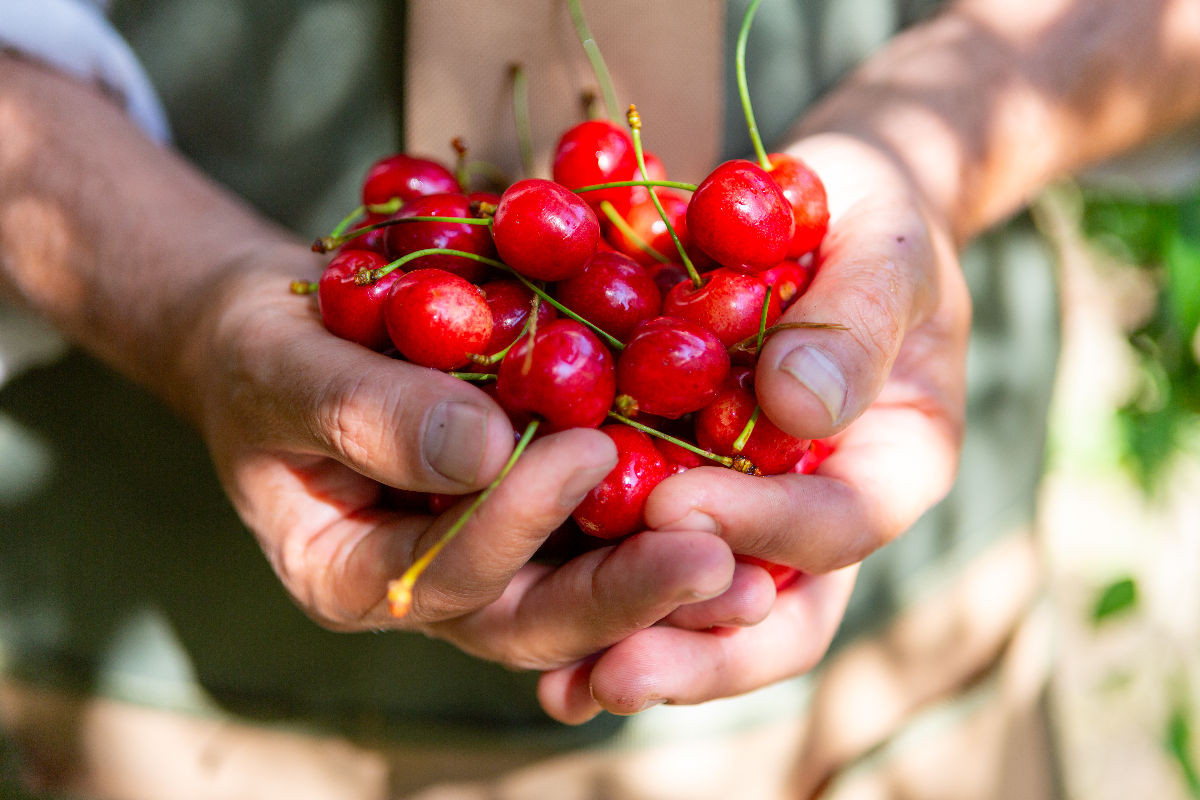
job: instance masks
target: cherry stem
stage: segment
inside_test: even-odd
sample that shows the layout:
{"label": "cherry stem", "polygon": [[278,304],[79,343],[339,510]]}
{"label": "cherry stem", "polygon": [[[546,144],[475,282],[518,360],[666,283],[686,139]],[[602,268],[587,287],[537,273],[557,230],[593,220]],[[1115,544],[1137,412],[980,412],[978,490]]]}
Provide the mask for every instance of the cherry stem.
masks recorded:
{"label": "cherry stem", "polygon": [[767,337],[781,330],[798,329],[848,330],[847,326],[839,323],[807,322],[788,322],[786,323],[778,323],[738,342],[726,349],[731,353],[755,351],[761,347],[761,341]]}
{"label": "cherry stem", "polygon": [[[499,363],[516,344],[520,339],[528,334],[532,340],[536,330],[536,325],[540,302],[540,297],[535,293],[531,300],[531,313],[526,319],[519,334],[505,347],[493,354],[488,356],[472,354],[470,358],[473,363],[488,366]],[[486,375],[490,378],[496,378],[493,373],[478,373]]]}
{"label": "cherry stem", "polygon": [[613,419],[655,437],[669,442],[702,457],[716,462],[728,468],[734,468],[734,458],[722,456],[699,447],[693,444],[638,422],[614,411],[609,411],[608,416]]}
{"label": "cherry stem", "polygon": [[389,582],[387,596],[390,612],[394,617],[401,618],[407,614],[412,605],[412,591],[417,579],[442,549],[454,538],[493,491],[509,473],[535,433],[540,421],[535,419],[528,424],[511,454],[498,476],[474,498],[468,507],[429,549],[406,570],[400,578]]}
{"label": "cherry stem", "polygon": [[451,376],[465,381],[478,382],[485,382],[498,379],[496,373],[483,373],[463,372],[451,371],[447,373]]}
{"label": "cherry stem", "polygon": [[577,193],[615,188],[639,186],[646,187],[660,187],[680,189],[686,191],[693,192],[698,188],[696,184],[677,181],[663,180],[631,180],[627,181],[615,181],[581,187],[573,190]]}
{"label": "cherry stem", "polygon": [[732,444],[732,451],[739,453],[744,449],[753,432],[761,412],[761,408],[757,403],[750,417],[742,431]]}
{"label": "cherry stem", "polygon": [[383,220],[354,230],[347,234],[334,234],[318,239],[313,243],[312,248],[315,252],[327,252],[369,232],[394,225],[410,222],[441,222],[480,225],[491,225],[491,218],[469,217],[425,216],[411,216],[400,218]]}
{"label": "cherry stem", "polygon": [[639,249],[660,263],[670,263],[669,259],[654,248],[642,238],[608,200],[602,200],[599,207],[608,220],[628,239]]}
{"label": "cherry stem", "polygon": [[[683,265],[694,287],[699,290],[703,285],[703,281],[687,254],[656,193],[651,187],[649,194],[652,201],[675,245],[679,254]],[[644,157],[644,151],[641,139],[641,118],[635,105],[630,104],[627,114],[627,121],[631,130],[631,137],[634,145],[634,149],[641,176],[645,180],[649,180]]]}
{"label": "cherry stem", "polygon": [[474,253],[448,248],[428,248],[409,253],[382,267],[367,271],[363,283],[373,283],[396,269],[413,260],[428,255],[454,255],[492,266],[512,275],[528,289],[566,316],[586,326],[603,339],[612,349],[623,350],[625,344],[561,303],[540,287],[503,262]]}
{"label": "cherry stem", "polygon": [[614,122],[618,122],[617,115],[618,106],[611,77],[602,55],[586,21],[581,7],[580,0],[568,0],[569,11],[577,34],[590,63],[600,89],[603,95],[605,107],[610,119]]}
{"label": "cherry stem", "polygon": [[511,65],[510,72],[512,80],[513,102],[513,110],[519,145],[523,172],[527,176],[533,175],[535,170],[534,146],[528,95],[528,82],[524,65],[518,62]]}
{"label": "cherry stem", "polygon": [[745,66],[748,35],[751,24],[761,0],[752,0],[744,15],[737,40],[735,62],[738,92],[750,136],[760,167],[770,172],[771,166],[758,129],[751,103]]}
{"label": "cherry stem", "polygon": [[468,184],[469,173],[468,175],[467,157],[468,149],[465,142],[462,138],[456,136],[451,141],[451,147],[455,153],[455,178],[461,186],[465,190]]}
{"label": "cherry stem", "polygon": [[768,285],[765,293],[760,316],[760,322],[755,345],[756,352],[760,351],[766,334],[770,302],[773,291],[773,286]]}

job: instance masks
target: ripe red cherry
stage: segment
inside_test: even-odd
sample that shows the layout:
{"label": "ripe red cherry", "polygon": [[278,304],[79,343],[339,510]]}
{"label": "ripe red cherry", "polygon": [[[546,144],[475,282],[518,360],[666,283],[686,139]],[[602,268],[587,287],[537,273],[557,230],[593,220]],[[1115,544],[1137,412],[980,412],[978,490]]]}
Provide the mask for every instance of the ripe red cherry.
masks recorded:
{"label": "ripe red cherry", "polygon": [[734,160],[719,165],[701,182],[692,196],[687,213],[688,229],[693,242],[721,265],[756,270],[765,269],[775,265],[785,257],[794,234],[795,220],[790,206],[780,187],[769,174],[750,161]]}
{"label": "ripe red cherry", "polygon": [[[518,281],[514,279],[500,279],[485,283],[480,286],[491,312],[493,321],[492,336],[482,352],[485,355],[493,355],[513,343],[523,330],[532,308],[533,293]],[[538,326],[545,324],[556,316],[554,309],[550,304],[542,302],[538,304]]]}
{"label": "ripe red cherry", "polygon": [[617,385],[621,393],[631,399],[637,411],[674,419],[707,405],[716,395],[730,368],[730,360],[726,349],[714,334],[700,326],[681,319],[663,316],[642,323],[635,331],[617,360]]}
{"label": "ripe red cherry", "polygon": [[[394,259],[419,250],[431,248],[444,248],[460,250],[491,258],[497,255],[488,226],[436,221],[415,221],[392,225],[386,228],[389,255]],[[432,216],[471,218],[471,200],[467,195],[459,193],[442,193],[418,197],[406,202],[393,217],[397,219]],[[444,254],[422,256],[408,263],[404,266],[410,271],[426,268],[441,269],[458,275],[472,282],[479,282],[490,271],[487,265],[468,258]]]}
{"label": "ripe red cherry", "polygon": [[[728,347],[756,334],[759,330],[767,286],[758,275],[736,269],[722,268],[703,275],[704,284],[698,289],[690,281],[677,284],[665,297],[663,303],[663,314],[689,320],[715,333],[724,346]],[[773,293],[767,304],[767,326],[774,324],[781,314],[781,307]]]}
{"label": "ripe red cherry", "polygon": [[753,384],[753,371],[742,367],[734,367],[714,400],[696,413],[694,419],[696,441],[703,448],[715,453],[728,456],[741,455],[747,457],[764,475],[779,474],[792,470],[809,446],[809,440],[796,438],[782,431],[761,413],[747,442],[741,450],[735,452],[733,446],[750,419],[757,404]]}
{"label": "ripe red cherry", "polygon": [[381,205],[395,198],[407,201],[419,196],[438,193],[462,192],[462,188],[455,177],[445,166],[434,160],[416,157],[401,153],[380,159],[368,169],[362,185],[362,200],[364,205]]}
{"label": "ripe red cherry", "polygon": [[661,296],[658,286],[642,267],[627,256],[614,252],[597,252],[580,274],[560,282],[555,286],[555,297],[564,305],[601,329],[623,342],[642,321],[659,315]]}
{"label": "ripe red cherry", "polygon": [[419,365],[445,370],[455,369],[468,363],[472,354],[481,353],[491,336],[492,321],[487,302],[478,287],[462,278],[444,270],[423,269],[407,273],[395,282],[386,305],[385,316],[388,333],[397,350],[408,360]]}
{"label": "ripe red cherry", "polygon": [[794,259],[814,250],[819,246],[828,229],[829,213],[824,185],[817,174],[800,159],[783,153],[774,153],[767,156],[771,167],[769,173],[782,190],[793,212],[795,223],[795,230],[786,257]]}
{"label": "ripe red cherry", "polygon": [[612,358],[608,350],[594,334],[582,324],[569,319],[556,319],[539,328],[534,337],[521,337],[501,362],[496,381],[496,396],[502,406],[512,415],[538,415],[544,418],[550,431],[574,427],[597,428],[605,419],[615,397],[615,378]]}
{"label": "ripe red cherry", "polygon": [[[383,227],[357,235],[340,246],[339,251],[358,250],[370,250],[386,257],[388,254],[387,243],[388,227]],[[391,218],[389,215],[369,214],[362,220],[351,227],[350,231],[356,231]]]}
{"label": "ripe red cherry", "polygon": [[765,283],[773,288],[773,295],[778,298],[781,308],[785,310],[806,291],[812,280],[814,271],[812,258],[801,261],[788,259],[769,269],[755,274]]}
{"label": "ripe red cherry", "polygon": [[617,446],[618,458],[616,466],[598,485],[591,490],[572,514],[573,519],[586,534],[602,538],[619,538],[645,528],[644,509],[647,496],[662,480],[674,473],[671,466],[656,448],[650,436],[624,424],[604,425],[600,430],[607,434]]}
{"label": "ripe red cherry", "polygon": [[[553,180],[571,190],[590,185],[635,179],[638,168],[631,136],[622,128],[607,120],[589,120],[571,127],[562,135],[555,150],[552,170]],[[597,210],[602,200],[609,200],[620,213],[628,208],[631,201],[632,188],[615,188],[586,192],[581,195],[588,205]]]}
{"label": "ripe red cherry", "polygon": [[361,272],[374,270],[386,266],[387,260],[376,252],[365,250],[342,250],[331,260],[318,281],[317,299],[322,319],[327,329],[335,335],[375,350],[386,349],[390,342],[385,324],[384,311],[388,295],[393,285],[402,273],[396,270],[371,283],[360,283],[358,277]]}
{"label": "ripe red cherry", "polygon": [[559,281],[580,273],[595,253],[599,239],[599,223],[592,209],[577,195],[555,182],[542,179],[525,179],[512,184],[502,195],[493,219],[493,234],[496,247],[502,260],[522,275],[538,280]]}

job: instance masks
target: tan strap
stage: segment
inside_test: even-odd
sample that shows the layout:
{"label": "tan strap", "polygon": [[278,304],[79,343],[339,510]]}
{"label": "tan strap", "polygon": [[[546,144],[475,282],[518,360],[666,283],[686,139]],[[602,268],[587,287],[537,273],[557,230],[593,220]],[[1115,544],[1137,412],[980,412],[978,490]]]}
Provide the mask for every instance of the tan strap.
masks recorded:
{"label": "tan strap", "polygon": [[[460,135],[469,148],[470,157],[497,165],[513,178],[522,177],[519,141],[514,120],[511,64],[522,63],[526,75],[537,172],[548,177],[554,147],[563,130],[584,119],[580,97],[589,89],[600,95],[591,65],[575,31],[566,0],[409,0],[406,24],[405,100],[404,104],[406,148],[410,153],[452,159],[451,140]],[[696,182],[713,166],[720,151],[723,108],[723,51],[724,3],[719,0],[584,0],[582,10],[612,77],[623,123],[625,106],[635,102],[642,116],[645,145],[663,160],[672,179]]]}

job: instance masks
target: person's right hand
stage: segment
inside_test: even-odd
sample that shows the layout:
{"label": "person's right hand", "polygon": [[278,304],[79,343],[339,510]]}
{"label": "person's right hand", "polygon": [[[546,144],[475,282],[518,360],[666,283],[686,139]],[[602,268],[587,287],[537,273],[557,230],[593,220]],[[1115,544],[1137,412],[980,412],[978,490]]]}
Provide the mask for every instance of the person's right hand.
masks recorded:
{"label": "person's right hand", "polygon": [[192,408],[227,491],[292,598],[319,624],[336,630],[409,629],[447,640],[469,653],[517,668],[553,669],[589,656],[662,619],[683,604],[720,595],[731,583],[734,565],[730,547],[715,534],[682,530],[642,535],[580,555],[557,568],[528,560],[616,461],[610,438],[594,430],[570,430],[535,439],[494,492],[416,582],[411,610],[402,620],[390,616],[385,599],[388,581],[397,577],[457,519],[467,499],[439,517],[395,510],[386,487],[462,495],[482,488],[498,474],[513,448],[514,432],[504,413],[482,390],[449,375],[389,358],[333,336],[324,329],[312,298],[289,294],[288,280],[313,267],[310,253],[284,246],[255,257],[200,299],[206,307],[185,354],[196,397]]}

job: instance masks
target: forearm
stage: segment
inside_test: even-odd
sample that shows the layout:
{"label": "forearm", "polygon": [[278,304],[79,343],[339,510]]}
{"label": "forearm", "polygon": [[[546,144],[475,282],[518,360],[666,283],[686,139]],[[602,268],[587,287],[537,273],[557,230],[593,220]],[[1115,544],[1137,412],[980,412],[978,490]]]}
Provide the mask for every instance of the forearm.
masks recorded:
{"label": "forearm", "polygon": [[196,347],[188,337],[213,288],[260,253],[286,248],[296,251],[299,274],[310,268],[302,247],[207,179],[171,150],[150,142],[117,105],[95,88],[19,59],[0,56],[0,292],[47,318],[68,336],[192,416],[193,391],[187,384],[186,352]]}
{"label": "forearm", "polygon": [[1200,4],[1193,0],[1158,0],[1132,4],[1118,0],[963,0],[940,16],[901,35],[819,104],[797,129],[797,135],[844,132],[882,147],[900,166],[931,206],[946,218],[960,242],[1014,211],[1047,181],[1110,156],[1164,132],[1200,114]]}

